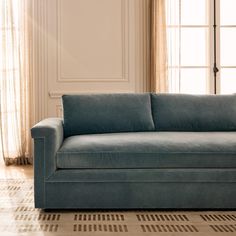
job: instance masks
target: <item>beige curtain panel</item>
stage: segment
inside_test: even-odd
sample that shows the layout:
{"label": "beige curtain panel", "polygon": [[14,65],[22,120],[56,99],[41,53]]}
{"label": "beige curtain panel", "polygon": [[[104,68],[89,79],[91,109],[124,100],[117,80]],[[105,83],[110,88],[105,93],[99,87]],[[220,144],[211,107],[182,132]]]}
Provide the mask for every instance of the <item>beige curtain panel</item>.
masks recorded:
{"label": "beige curtain panel", "polygon": [[166,17],[165,0],[151,0],[151,92],[168,92],[168,76],[167,55],[167,42],[166,21]]}
{"label": "beige curtain panel", "polygon": [[31,76],[30,57],[30,23],[29,19],[30,5],[29,6],[30,0],[1,0],[0,3],[0,80],[0,142],[1,140],[0,150],[6,165],[15,164],[28,164],[32,162],[31,149],[30,126],[30,98],[30,80]]}

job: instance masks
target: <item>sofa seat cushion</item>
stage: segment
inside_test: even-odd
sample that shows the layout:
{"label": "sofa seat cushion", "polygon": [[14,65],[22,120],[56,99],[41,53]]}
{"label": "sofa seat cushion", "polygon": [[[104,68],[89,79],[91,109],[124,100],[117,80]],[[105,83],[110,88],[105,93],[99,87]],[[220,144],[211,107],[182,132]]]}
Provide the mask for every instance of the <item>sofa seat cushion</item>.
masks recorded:
{"label": "sofa seat cushion", "polygon": [[65,139],[63,144],[57,154],[57,168],[65,169],[70,168],[97,168],[161,168],[193,168],[197,167],[202,168],[236,168],[236,132],[134,132],[132,133],[120,133],[98,134],[72,136]]}

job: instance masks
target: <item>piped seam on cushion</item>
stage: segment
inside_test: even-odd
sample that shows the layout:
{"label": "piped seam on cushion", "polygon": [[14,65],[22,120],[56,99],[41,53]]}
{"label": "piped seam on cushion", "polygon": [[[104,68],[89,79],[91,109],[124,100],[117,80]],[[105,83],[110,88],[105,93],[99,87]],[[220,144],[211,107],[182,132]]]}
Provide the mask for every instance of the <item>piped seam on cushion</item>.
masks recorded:
{"label": "piped seam on cushion", "polygon": [[171,152],[167,151],[169,152],[122,152],[106,151],[96,152],[98,151],[94,152],[57,152],[57,154],[81,154],[79,153],[84,154],[91,154],[108,153],[114,154],[118,153],[127,154],[125,153],[130,154],[171,154],[169,153],[176,154],[210,154],[208,153],[217,154],[236,154],[236,151],[232,152],[201,152]]}

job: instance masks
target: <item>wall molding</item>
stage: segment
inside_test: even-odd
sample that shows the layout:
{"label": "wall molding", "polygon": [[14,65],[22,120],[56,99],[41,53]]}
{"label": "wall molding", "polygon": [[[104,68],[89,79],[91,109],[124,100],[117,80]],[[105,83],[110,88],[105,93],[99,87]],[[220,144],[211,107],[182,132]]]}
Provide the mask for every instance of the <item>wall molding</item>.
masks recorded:
{"label": "wall molding", "polygon": [[58,18],[56,5],[62,0],[32,0],[33,7],[32,16],[34,25],[32,39],[33,65],[33,79],[32,83],[33,97],[32,99],[33,109],[32,108],[33,124],[49,116],[59,116],[60,99],[63,94],[77,94],[100,93],[124,93],[145,92],[149,90],[149,81],[150,39],[149,35],[150,31],[150,0],[121,0],[123,4],[123,9],[121,14],[124,14],[123,25],[125,32],[122,37],[124,37],[124,46],[123,48],[125,57],[122,61],[124,70],[122,78],[99,78],[99,77],[87,79],[79,78],[67,78],[59,78],[57,60],[56,56],[58,52],[56,44],[52,44],[51,40],[56,38]]}
{"label": "wall molding", "polygon": [[109,91],[105,90],[104,91],[100,90],[101,91],[50,91],[48,94],[51,99],[61,99],[62,95],[66,94],[69,95],[73,95],[90,94],[101,94],[118,93],[134,93],[134,91],[128,90],[124,90],[126,91],[122,90],[118,91],[119,90],[113,90]]}
{"label": "wall molding", "polygon": [[121,61],[122,67],[122,76],[120,77],[114,77],[110,76],[106,77],[102,77],[98,76],[94,77],[89,77],[69,76],[63,77],[61,74],[61,36],[61,2],[63,0],[57,0],[57,7],[56,5],[57,13],[57,39],[58,43],[57,52],[57,82],[67,83],[82,82],[128,82],[129,80],[129,56],[130,58],[129,51],[129,24],[130,26],[129,17],[129,1],[125,0],[120,0],[121,2],[121,9],[122,31],[122,63]]}
{"label": "wall molding", "polygon": [[62,118],[63,116],[63,109],[62,105],[56,105],[56,116]]}
{"label": "wall molding", "polygon": [[135,16],[137,24],[136,27],[136,38],[140,38],[136,42],[136,47],[135,51],[139,53],[135,58],[136,62],[136,66],[135,71],[136,75],[135,77],[137,80],[135,85],[137,93],[138,92],[146,92],[150,91],[149,79],[150,77],[150,66],[149,68],[150,62],[150,0],[137,0],[136,3],[137,5],[135,9],[136,9]]}
{"label": "wall molding", "polygon": [[33,20],[32,25],[33,25],[32,40],[32,58],[33,62],[32,71],[33,82],[32,80],[33,94],[33,98],[32,98],[34,105],[34,118],[33,124],[47,117],[47,106],[48,102],[47,93],[48,87],[47,81],[48,77],[47,68],[48,63],[47,52],[47,33],[44,31],[47,27],[47,0],[33,0],[32,5],[32,16]]}

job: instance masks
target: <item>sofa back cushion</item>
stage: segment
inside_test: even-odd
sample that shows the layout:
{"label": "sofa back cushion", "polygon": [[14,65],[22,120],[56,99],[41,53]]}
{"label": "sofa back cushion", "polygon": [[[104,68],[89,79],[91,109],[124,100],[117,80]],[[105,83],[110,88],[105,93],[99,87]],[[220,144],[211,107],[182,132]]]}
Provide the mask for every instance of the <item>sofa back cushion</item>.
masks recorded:
{"label": "sofa back cushion", "polygon": [[152,117],[151,107],[150,94],[93,94],[89,95],[63,95],[62,100],[63,100],[64,120],[64,131],[65,137],[82,134],[121,132],[127,132],[150,131],[154,130],[154,125]]}
{"label": "sofa back cushion", "polygon": [[173,94],[151,94],[153,118],[156,131],[236,131],[236,95],[195,95]]}

